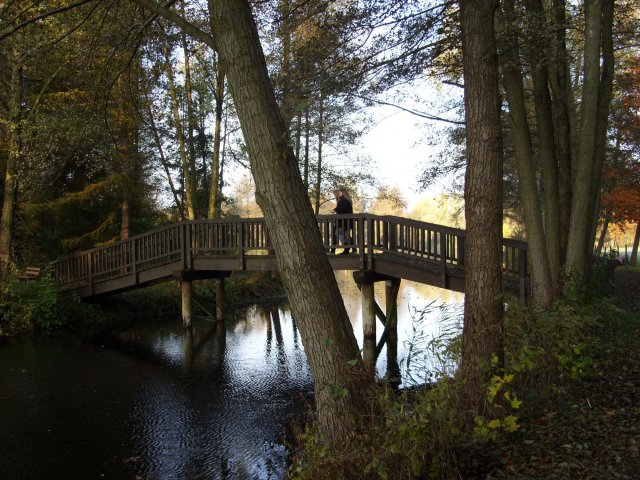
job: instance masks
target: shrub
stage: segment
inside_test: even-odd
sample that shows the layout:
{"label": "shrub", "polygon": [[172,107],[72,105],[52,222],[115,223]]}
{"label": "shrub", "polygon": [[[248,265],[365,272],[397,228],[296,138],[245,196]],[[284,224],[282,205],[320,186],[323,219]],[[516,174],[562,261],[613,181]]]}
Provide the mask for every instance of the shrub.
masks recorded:
{"label": "shrub", "polygon": [[0,293],[0,336],[13,336],[31,332],[47,334],[59,330],[88,318],[95,318],[99,315],[92,305],[81,303],[80,299],[74,292],[64,291],[53,281],[50,275],[46,273],[39,279],[27,282],[10,281]]}

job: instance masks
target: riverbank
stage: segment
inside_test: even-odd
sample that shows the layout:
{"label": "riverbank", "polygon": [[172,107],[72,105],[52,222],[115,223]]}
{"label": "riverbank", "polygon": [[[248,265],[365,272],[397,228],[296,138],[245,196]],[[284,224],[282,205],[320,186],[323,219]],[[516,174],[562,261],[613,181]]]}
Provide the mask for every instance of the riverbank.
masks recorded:
{"label": "riverbank", "polygon": [[637,479],[640,471],[640,404],[637,399],[640,388],[640,269],[618,268],[614,277],[616,295],[612,298],[615,305],[632,313],[635,319],[604,326],[600,345],[594,353],[593,375],[572,383],[557,393],[537,415],[521,419],[521,428],[516,434],[493,446],[488,454],[500,462],[489,473],[478,478],[500,479]]}

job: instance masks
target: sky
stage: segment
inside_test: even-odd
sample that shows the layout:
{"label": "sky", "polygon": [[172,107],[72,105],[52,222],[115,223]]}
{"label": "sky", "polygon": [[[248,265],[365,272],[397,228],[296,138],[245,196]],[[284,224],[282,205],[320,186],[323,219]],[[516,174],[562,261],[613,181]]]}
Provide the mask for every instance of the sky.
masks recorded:
{"label": "sky", "polygon": [[[425,140],[427,136],[436,134],[449,124],[431,121],[390,105],[380,105],[369,110],[374,122],[349,153],[337,153],[325,144],[324,161],[332,164],[338,171],[342,168],[348,169],[353,163],[351,155],[369,158],[369,170],[381,186],[397,187],[403,195],[407,203],[407,212],[411,211],[422,197],[433,198],[445,192],[450,179],[444,179],[427,190],[422,190],[418,184],[418,179],[430,162],[437,161],[437,154],[440,147],[430,145]],[[446,101],[460,92],[423,83],[407,89],[404,96],[394,91],[395,102],[405,108],[429,113],[451,119],[459,120],[458,112],[454,110],[446,111]],[[251,174],[247,171],[238,172],[238,177],[246,178]],[[441,135],[442,143],[447,141],[446,137]],[[366,192],[373,197],[376,191]]]}
{"label": "sky", "polygon": [[[398,187],[406,198],[409,212],[421,197],[436,197],[446,190],[449,179],[443,179],[426,191],[420,189],[417,180],[428,165],[437,160],[437,155],[447,140],[446,136],[440,136],[440,146],[429,145],[427,138],[450,124],[428,120],[393,106],[381,105],[372,111],[376,124],[360,139],[360,149],[372,159],[372,170],[380,183],[392,187]],[[460,95],[460,91],[454,87],[436,86],[428,81],[424,81],[407,89],[406,95],[395,102],[404,108],[427,113],[453,120],[459,120],[459,115],[456,109],[448,109],[448,102]]]}

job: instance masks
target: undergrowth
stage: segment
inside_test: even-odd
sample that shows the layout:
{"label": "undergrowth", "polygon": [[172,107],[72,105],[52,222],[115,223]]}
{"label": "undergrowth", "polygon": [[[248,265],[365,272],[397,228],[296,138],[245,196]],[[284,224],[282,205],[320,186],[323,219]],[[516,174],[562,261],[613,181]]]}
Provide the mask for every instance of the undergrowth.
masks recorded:
{"label": "undergrowth", "polygon": [[12,280],[0,291],[0,337],[7,337],[33,333],[40,334],[48,334],[65,329],[82,322],[95,321],[101,317],[98,309],[91,304],[83,303],[75,292],[62,290],[52,279],[50,273],[45,271],[41,278],[31,281],[23,282]]}
{"label": "undergrowth", "polygon": [[482,478],[502,464],[501,447],[520,434],[521,423],[534,419],[555,403],[559,405],[576,383],[592,375],[595,358],[607,349],[606,336],[614,334],[630,322],[629,313],[615,306],[608,295],[606,275],[596,282],[574,284],[567,294],[548,311],[525,306],[515,300],[508,300],[505,311],[505,360],[502,366],[497,361],[489,366],[485,416],[476,416],[473,426],[462,422],[455,407],[460,385],[455,376],[456,364],[460,357],[460,336],[445,328],[437,338],[425,336],[419,322],[414,325],[413,343],[408,347],[409,357],[403,362],[405,386],[417,378],[423,383],[396,392],[382,381],[371,394],[372,414],[360,418],[360,429],[344,439],[343,445],[331,448],[323,443],[317,425],[310,423],[298,434],[289,479],[379,479]]}

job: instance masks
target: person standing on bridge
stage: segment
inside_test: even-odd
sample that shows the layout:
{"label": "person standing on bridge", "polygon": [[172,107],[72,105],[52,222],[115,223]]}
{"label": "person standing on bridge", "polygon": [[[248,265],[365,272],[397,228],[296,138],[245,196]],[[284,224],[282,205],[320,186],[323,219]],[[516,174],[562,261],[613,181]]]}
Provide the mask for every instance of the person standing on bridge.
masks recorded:
{"label": "person standing on bridge", "polygon": [[[353,220],[349,219],[347,220],[339,220],[334,223],[334,233],[333,235],[334,245],[337,244],[338,239],[342,245],[347,245],[351,243],[351,239],[350,232],[352,228]],[[346,189],[336,189],[334,193],[336,200],[336,207],[332,210],[337,214],[342,215],[346,214],[350,215],[353,214],[352,200]],[[348,254],[350,250],[349,248],[344,248],[342,254]],[[333,248],[332,253],[336,250]]]}

